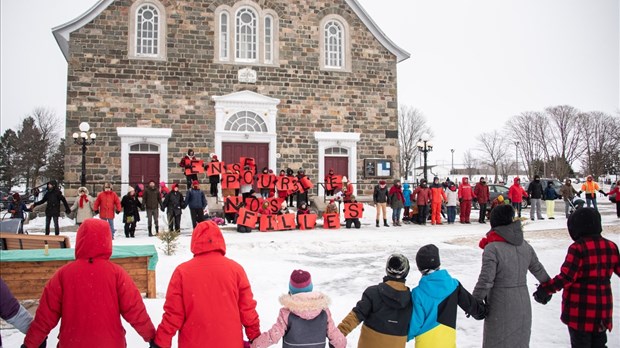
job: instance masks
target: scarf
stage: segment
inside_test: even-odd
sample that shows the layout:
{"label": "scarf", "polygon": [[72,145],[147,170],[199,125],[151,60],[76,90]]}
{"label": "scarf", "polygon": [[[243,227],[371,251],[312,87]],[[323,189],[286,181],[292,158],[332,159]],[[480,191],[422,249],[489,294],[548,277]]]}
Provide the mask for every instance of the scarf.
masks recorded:
{"label": "scarf", "polygon": [[492,231],[488,233],[486,237],[481,239],[479,243],[479,247],[483,250],[487,244],[494,242],[506,242],[506,240],[494,231]]}
{"label": "scarf", "polygon": [[79,207],[82,208],[83,208],[84,201],[85,202],[89,202],[88,197],[86,194],[81,194],[80,196]]}

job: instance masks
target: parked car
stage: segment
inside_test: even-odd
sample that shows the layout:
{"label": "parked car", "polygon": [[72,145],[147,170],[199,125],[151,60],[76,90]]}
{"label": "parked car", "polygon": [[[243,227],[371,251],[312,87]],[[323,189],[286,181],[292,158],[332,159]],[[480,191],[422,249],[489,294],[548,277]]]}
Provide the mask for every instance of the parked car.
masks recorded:
{"label": "parked car", "polygon": [[[554,185],[554,188],[558,197],[557,199],[561,199],[562,198],[560,192],[561,186],[564,184],[557,179],[551,178],[542,178],[540,179],[543,189],[544,190],[547,186],[549,181],[552,181]],[[530,182],[528,182],[524,184],[524,188],[527,192]],[[529,206],[530,203],[530,199],[531,198],[527,197],[527,202]]]}
{"label": "parked car", "polygon": [[[504,185],[496,184],[488,184],[490,197],[490,202],[491,202],[495,199],[501,194],[505,199],[508,199],[508,195],[509,187]],[[528,207],[529,203],[525,197],[524,197],[522,205],[522,209]],[[472,204],[473,209],[479,210],[479,205],[477,201]],[[487,210],[490,210],[490,203],[487,206]]]}

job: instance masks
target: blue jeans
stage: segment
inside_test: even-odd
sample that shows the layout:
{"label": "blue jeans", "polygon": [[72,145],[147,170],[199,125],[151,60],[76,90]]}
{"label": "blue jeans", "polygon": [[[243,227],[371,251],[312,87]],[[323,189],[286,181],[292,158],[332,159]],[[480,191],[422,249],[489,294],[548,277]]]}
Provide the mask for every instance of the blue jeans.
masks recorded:
{"label": "blue jeans", "polygon": [[513,201],[512,205],[515,210],[515,211],[518,215],[518,217],[521,217],[522,204],[521,202],[515,203]]}
{"label": "blue jeans", "polygon": [[401,212],[402,208],[393,208],[393,210],[392,217],[393,221],[398,221],[400,220]]}
{"label": "blue jeans", "polygon": [[586,194],[586,203],[588,208],[592,205],[594,209],[598,211],[597,206],[597,201],[596,197],[590,198],[589,195]]}
{"label": "blue jeans", "polygon": [[102,218],[102,220],[107,221],[110,227],[111,235],[112,235],[112,239],[114,239],[115,230],[114,225],[114,219],[108,219]]}
{"label": "blue jeans", "polygon": [[456,206],[447,206],[447,217],[448,223],[453,223],[455,222],[456,212]]}

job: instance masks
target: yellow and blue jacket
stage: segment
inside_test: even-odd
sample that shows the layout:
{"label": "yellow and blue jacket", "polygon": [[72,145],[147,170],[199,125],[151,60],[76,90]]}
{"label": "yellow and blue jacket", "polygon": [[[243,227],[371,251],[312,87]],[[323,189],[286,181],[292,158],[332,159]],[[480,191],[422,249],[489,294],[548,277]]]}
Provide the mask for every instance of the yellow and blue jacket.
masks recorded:
{"label": "yellow and blue jacket", "polygon": [[483,304],[478,303],[474,297],[465,289],[461,285],[458,280],[452,278],[446,270],[437,270],[422,277],[417,287],[413,289],[411,293],[413,305],[413,311],[408,334],[408,340],[415,339],[415,348],[431,347],[436,348],[456,348],[456,328],[457,306],[461,307],[465,312],[476,317],[483,316],[485,309]]}

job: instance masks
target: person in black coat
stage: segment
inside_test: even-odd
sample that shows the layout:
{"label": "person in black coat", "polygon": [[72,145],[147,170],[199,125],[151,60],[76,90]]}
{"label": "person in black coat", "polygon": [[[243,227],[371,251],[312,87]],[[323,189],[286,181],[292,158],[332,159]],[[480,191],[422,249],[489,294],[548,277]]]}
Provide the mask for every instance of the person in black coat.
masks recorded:
{"label": "person in black coat", "polygon": [[541,209],[541,202],[543,197],[544,189],[541,182],[539,174],[534,176],[534,181],[530,182],[528,187],[527,192],[530,198],[531,207],[530,214],[530,219],[534,220],[536,216],[539,220],[545,220],[542,216]]}
{"label": "person in black coat", "polygon": [[[214,175],[210,175],[209,177],[210,189],[210,193],[212,197],[217,197],[218,193],[218,185],[220,182],[220,177],[219,173]],[[213,155],[211,161],[212,162],[219,162],[217,155]]]}
{"label": "person in black coat", "polygon": [[123,214],[124,230],[126,238],[135,238],[135,231],[137,222],[140,221],[139,211],[143,208],[135,193],[135,190],[131,187],[129,187],[128,192],[121,200],[121,206],[123,209]]}
{"label": "person in black coat", "polygon": [[66,214],[70,214],[71,210],[65,198],[59,188],[57,181],[51,180],[47,185],[47,191],[42,200],[34,203],[30,208],[31,210],[35,207],[47,203],[45,211],[46,221],[45,234],[50,235],[50,223],[53,219],[55,230],[55,235],[59,235],[59,225],[58,220],[60,213],[60,202],[64,204]]}
{"label": "person in black coat", "polygon": [[161,210],[163,211],[167,210],[167,215],[169,226],[169,231],[180,231],[180,226],[182,210],[185,208],[184,197],[180,192],[177,183],[173,183],[171,187],[171,191],[166,195],[164,200],[162,204]]}

